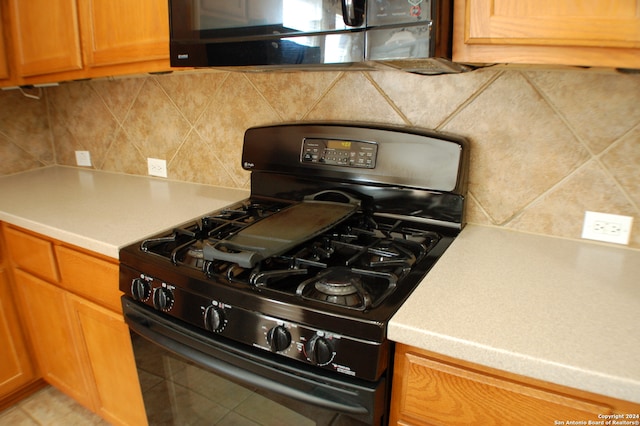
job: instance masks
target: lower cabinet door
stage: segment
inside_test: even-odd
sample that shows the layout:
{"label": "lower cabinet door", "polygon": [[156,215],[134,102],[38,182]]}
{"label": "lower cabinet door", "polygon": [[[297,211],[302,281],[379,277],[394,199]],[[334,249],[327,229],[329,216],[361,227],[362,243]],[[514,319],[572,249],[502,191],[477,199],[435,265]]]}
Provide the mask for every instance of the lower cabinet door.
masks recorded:
{"label": "lower cabinet door", "polygon": [[114,425],[146,425],[147,422],[131,345],[129,330],[123,320],[122,316],[76,296],[70,296],[70,303],[78,333],[82,339],[97,391],[96,411],[104,418]]}
{"label": "lower cabinet door", "polygon": [[22,331],[19,326],[19,322],[15,308],[15,303],[5,270],[0,267],[0,349],[0,384],[0,401],[25,385],[34,381],[37,377]]}
{"label": "lower cabinet door", "polygon": [[16,287],[21,298],[24,308],[23,312],[32,337],[34,349],[44,379],[88,408],[93,410],[93,392],[90,386],[91,378],[86,376],[87,367],[81,354],[79,343],[73,333],[66,292],[21,270],[15,269],[14,273]]}

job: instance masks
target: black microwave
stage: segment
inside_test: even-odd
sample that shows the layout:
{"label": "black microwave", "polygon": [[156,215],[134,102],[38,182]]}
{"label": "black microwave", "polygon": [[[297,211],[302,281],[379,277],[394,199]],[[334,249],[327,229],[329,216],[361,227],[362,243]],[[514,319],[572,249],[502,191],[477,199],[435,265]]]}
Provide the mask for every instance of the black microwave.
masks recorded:
{"label": "black microwave", "polygon": [[384,64],[394,67],[422,73],[460,72],[463,67],[451,63],[452,0],[169,0],[170,12],[170,53],[172,67],[296,67],[300,68],[360,66],[367,67],[373,64]]}

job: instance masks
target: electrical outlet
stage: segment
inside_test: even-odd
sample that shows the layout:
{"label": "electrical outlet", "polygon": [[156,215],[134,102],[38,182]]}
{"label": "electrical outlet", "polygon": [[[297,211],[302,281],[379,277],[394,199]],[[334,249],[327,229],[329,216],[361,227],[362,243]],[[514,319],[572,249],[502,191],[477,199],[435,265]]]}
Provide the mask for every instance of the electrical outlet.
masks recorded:
{"label": "electrical outlet", "polygon": [[75,151],[76,161],[76,162],[78,166],[82,166],[91,167],[91,161],[90,152],[88,151]]}
{"label": "electrical outlet", "polygon": [[582,238],[620,244],[628,244],[633,220],[633,217],[586,211],[583,226]]}
{"label": "electrical outlet", "polygon": [[147,158],[148,166],[148,174],[152,176],[162,177],[167,178],[167,171],[166,160],[153,158]]}

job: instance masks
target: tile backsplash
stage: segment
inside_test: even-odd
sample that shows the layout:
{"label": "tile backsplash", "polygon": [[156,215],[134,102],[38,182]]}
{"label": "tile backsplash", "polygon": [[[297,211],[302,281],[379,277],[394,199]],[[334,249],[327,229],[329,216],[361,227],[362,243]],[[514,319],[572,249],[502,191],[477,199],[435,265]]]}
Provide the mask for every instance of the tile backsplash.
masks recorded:
{"label": "tile backsplash", "polygon": [[579,240],[585,210],[634,216],[635,221],[629,248],[640,249],[640,76],[586,71],[554,71],[487,68],[459,75],[423,76],[394,71],[235,73],[221,71],[184,73],[67,83],[43,90],[40,100],[25,97],[17,91],[0,92],[0,176],[55,164],[75,166],[75,150],[89,150],[94,169],[123,173],[147,175],[146,157],[166,159],[169,179],[248,189],[249,174],[239,166],[244,129],[252,126],[297,121],[362,121],[434,129],[467,137],[471,144],[468,222],[492,225],[521,231]]}

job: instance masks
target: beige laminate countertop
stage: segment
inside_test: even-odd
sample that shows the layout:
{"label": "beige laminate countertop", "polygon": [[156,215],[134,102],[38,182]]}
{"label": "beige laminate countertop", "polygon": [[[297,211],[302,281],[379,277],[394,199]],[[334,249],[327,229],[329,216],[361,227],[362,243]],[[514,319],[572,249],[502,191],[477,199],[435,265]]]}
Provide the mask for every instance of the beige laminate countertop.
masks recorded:
{"label": "beige laminate countertop", "polygon": [[640,252],[595,243],[574,241],[521,233],[484,226],[468,225],[456,239],[391,321],[388,328],[388,335],[391,340],[482,365],[612,397],[640,403]]}
{"label": "beige laminate countertop", "polygon": [[117,259],[120,248],[158,232],[195,218],[247,197],[249,193],[243,190],[219,188],[211,186],[68,167],[53,166],[13,175],[0,177],[0,220]]}

